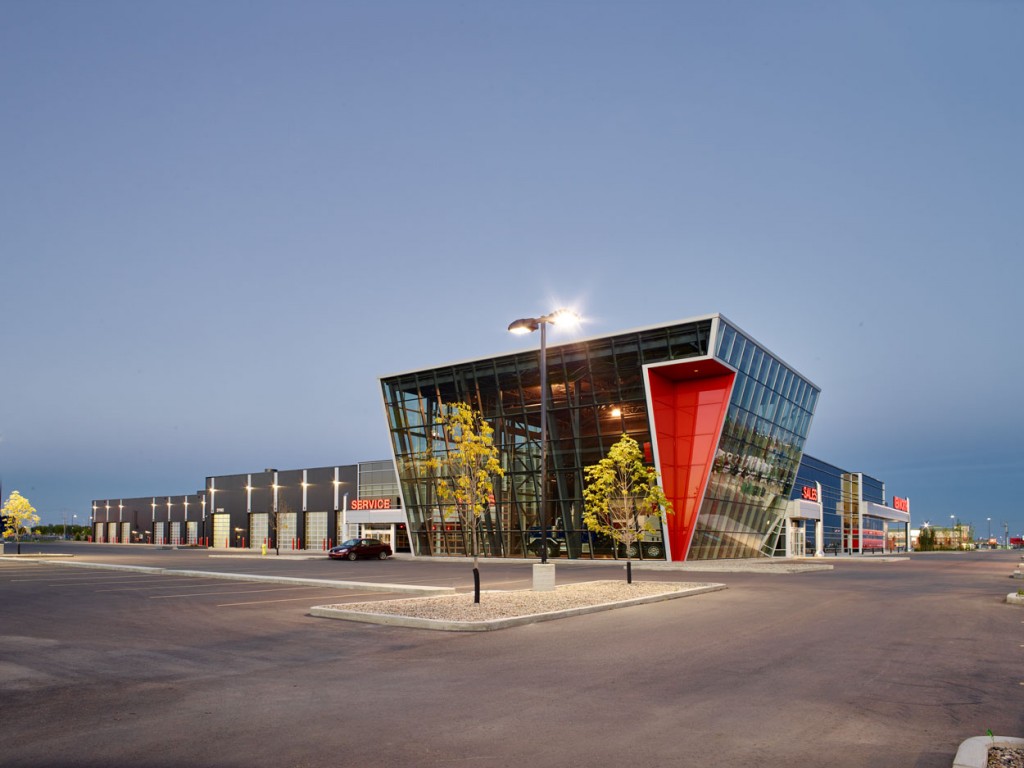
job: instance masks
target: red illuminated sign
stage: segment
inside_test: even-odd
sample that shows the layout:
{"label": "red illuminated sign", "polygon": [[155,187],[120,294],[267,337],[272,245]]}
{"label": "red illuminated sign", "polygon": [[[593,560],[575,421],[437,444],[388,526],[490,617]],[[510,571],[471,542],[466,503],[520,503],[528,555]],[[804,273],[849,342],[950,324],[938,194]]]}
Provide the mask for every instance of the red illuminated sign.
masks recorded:
{"label": "red illuminated sign", "polygon": [[816,502],[818,501],[818,491],[816,487],[802,486],[802,498],[809,501]]}
{"label": "red illuminated sign", "polygon": [[353,500],[351,503],[351,510],[378,510],[391,508],[391,498],[372,498],[370,499],[365,499]]}
{"label": "red illuminated sign", "polygon": [[893,506],[896,510],[908,513],[910,513],[909,498],[902,498],[893,496]]}

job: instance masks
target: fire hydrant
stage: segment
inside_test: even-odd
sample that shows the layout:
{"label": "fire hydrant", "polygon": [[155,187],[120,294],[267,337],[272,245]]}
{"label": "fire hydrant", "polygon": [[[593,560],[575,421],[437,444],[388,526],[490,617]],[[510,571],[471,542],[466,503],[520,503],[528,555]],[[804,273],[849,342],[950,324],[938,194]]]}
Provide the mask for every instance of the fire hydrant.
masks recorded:
{"label": "fire hydrant", "polygon": [[265,556],[267,552],[267,547],[265,541],[261,546],[261,556]]}

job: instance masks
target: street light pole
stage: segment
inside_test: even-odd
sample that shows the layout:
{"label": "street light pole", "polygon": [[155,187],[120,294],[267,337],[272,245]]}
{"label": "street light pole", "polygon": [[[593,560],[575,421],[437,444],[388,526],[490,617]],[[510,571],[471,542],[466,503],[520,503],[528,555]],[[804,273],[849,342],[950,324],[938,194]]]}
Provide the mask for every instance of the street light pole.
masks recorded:
{"label": "street light pole", "polygon": [[541,552],[541,565],[545,567],[548,563],[548,553],[549,541],[548,537],[547,490],[547,451],[548,447],[547,432],[548,391],[547,380],[546,327],[549,323],[570,322],[578,322],[578,316],[564,308],[540,317],[519,319],[507,326],[511,333],[524,334],[540,329],[540,406],[541,446],[540,492],[539,496],[541,536],[540,542]]}
{"label": "street light pole", "polygon": [[547,415],[548,405],[546,349],[546,322],[540,322],[540,365],[541,453],[540,509],[541,529],[541,563],[546,565],[548,552],[547,460]]}

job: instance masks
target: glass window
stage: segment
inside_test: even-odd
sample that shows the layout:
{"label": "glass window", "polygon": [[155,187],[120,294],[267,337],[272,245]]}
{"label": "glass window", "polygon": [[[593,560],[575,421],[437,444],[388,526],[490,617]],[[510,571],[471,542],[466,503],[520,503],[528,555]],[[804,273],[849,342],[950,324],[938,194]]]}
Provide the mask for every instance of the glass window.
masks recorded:
{"label": "glass window", "polygon": [[751,342],[747,341],[744,349],[743,356],[738,367],[744,373],[749,374],[754,351],[755,347]]}
{"label": "glass window", "polygon": [[720,359],[729,360],[729,354],[736,335],[735,331],[727,323],[720,322],[720,328],[718,356]]}
{"label": "glass window", "polygon": [[763,381],[760,374],[760,369],[764,359],[764,352],[758,347],[756,347],[751,361],[751,365],[750,376],[759,381]]}
{"label": "glass window", "polygon": [[730,357],[728,361],[734,368],[738,368],[746,343],[745,338],[737,334],[731,349]]}

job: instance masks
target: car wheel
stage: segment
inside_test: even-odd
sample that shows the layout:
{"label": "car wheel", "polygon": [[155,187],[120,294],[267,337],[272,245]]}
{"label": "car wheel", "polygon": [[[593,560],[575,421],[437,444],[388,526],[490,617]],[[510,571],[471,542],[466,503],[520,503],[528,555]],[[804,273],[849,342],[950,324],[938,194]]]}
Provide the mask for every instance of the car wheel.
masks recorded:
{"label": "car wheel", "polygon": [[[538,557],[543,557],[544,555],[545,545],[543,541],[536,541],[530,545],[530,549],[533,554]],[[558,557],[559,549],[555,542],[547,542],[547,557]]]}
{"label": "car wheel", "polygon": [[358,558],[355,552],[352,552],[348,553],[347,558],[350,561],[354,561]]}
{"label": "car wheel", "polygon": [[626,549],[627,557],[631,558],[635,558],[639,556],[640,550],[638,544],[630,544]]}
{"label": "car wheel", "polygon": [[656,544],[651,544],[646,547],[644,551],[646,557],[651,558],[661,558],[663,554],[662,550],[660,545]]}
{"label": "car wheel", "polygon": [[378,556],[380,560],[384,560],[388,558],[388,554],[386,551],[382,550],[379,554]]}

